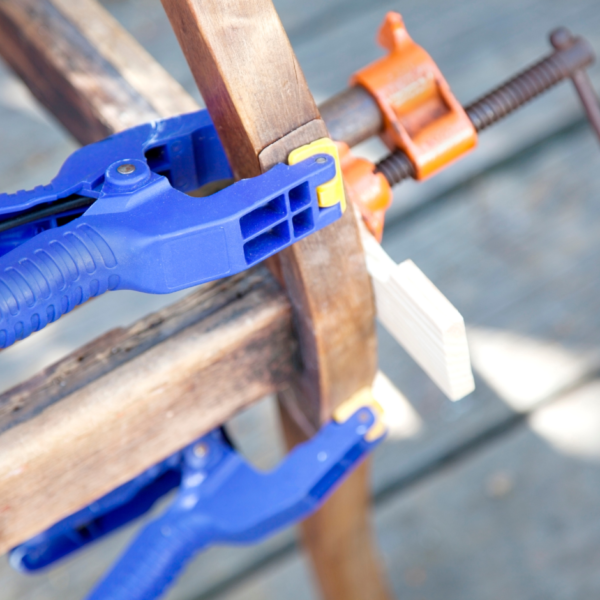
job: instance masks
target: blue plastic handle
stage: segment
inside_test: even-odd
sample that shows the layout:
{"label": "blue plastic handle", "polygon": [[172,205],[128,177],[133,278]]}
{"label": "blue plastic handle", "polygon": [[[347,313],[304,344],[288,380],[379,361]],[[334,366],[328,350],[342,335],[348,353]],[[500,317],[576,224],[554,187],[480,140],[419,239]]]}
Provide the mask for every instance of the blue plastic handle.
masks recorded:
{"label": "blue plastic handle", "polygon": [[[257,178],[240,181],[207,198],[190,197],[183,193],[233,176],[209,114],[204,110],[135,127],[78,150],[69,157],[51,184],[15,194],[0,194],[0,219],[9,221],[39,210],[29,220],[0,231],[0,349],[39,330],[89,298],[114,289],[128,289],[152,293],[168,293],[242,271],[341,217],[341,205],[319,208],[316,187],[336,176],[333,157],[323,154],[293,166],[279,165]],[[84,197],[79,207],[43,217],[42,212],[53,204]],[[123,164],[134,165],[134,171],[118,172]],[[92,206],[85,211],[86,197]]]}
{"label": "blue plastic handle", "polygon": [[171,515],[170,519],[160,518],[144,528],[136,539],[135,544],[131,545],[110,572],[88,596],[86,600],[152,600],[161,596],[192,557],[211,543],[213,536],[209,522],[205,519],[186,518],[177,523]]}
{"label": "blue plastic handle", "polygon": [[[245,270],[302,238],[338,219],[342,215],[340,204],[325,208],[319,207],[316,187],[335,177],[335,161],[330,155],[319,155],[292,166],[278,165],[263,175],[239,182],[210,196],[197,198],[188,196],[174,189],[166,178],[153,173],[144,160],[126,159],[113,163],[107,170],[100,198],[80,217],[63,226],[40,233],[0,258],[0,348],[6,347],[40,329],[90,298],[111,290],[126,289],[159,294],[170,293]],[[129,174],[118,172],[123,164],[134,165],[135,171]]]}

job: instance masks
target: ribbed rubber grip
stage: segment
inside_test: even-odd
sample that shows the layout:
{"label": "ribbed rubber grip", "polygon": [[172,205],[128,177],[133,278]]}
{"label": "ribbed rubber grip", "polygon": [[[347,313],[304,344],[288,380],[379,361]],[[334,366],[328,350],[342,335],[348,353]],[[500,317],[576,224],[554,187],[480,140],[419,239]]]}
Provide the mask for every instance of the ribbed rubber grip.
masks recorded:
{"label": "ribbed rubber grip", "polygon": [[153,600],[161,596],[190,558],[210,542],[209,530],[203,531],[202,525],[198,523],[192,524],[189,516],[184,525],[168,524],[168,520],[160,519],[146,526],[112,569],[89,595],[86,600]]}
{"label": "ribbed rubber grip", "polygon": [[120,282],[117,258],[103,237],[89,225],[82,223],[77,225],[70,224],[43,232],[0,258],[0,348],[5,348],[39,330],[90,298],[117,288]]}

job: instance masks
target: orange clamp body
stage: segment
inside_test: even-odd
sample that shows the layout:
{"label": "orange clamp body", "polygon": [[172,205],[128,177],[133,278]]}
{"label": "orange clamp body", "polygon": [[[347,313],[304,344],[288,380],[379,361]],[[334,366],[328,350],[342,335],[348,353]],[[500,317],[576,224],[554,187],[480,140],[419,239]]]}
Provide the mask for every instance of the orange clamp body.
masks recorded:
{"label": "orange clamp body", "polygon": [[393,199],[393,193],[387,180],[382,173],[375,173],[375,164],[365,159],[354,156],[350,151],[348,145],[342,142],[336,142],[338,149],[344,183],[347,186],[349,197],[358,208],[369,231],[375,236],[378,241],[382,240],[385,214]]}
{"label": "orange clamp body", "polygon": [[389,50],[389,54],[355,73],[351,83],[362,85],[374,96],[384,116],[385,128],[382,137],[390,149],[401,148],[414,165],[417,179],[425,179],[475,147],[478,133],[429,54],[409,37],[399,13],[389,12],[380,30],[378,40],[381,45]]}

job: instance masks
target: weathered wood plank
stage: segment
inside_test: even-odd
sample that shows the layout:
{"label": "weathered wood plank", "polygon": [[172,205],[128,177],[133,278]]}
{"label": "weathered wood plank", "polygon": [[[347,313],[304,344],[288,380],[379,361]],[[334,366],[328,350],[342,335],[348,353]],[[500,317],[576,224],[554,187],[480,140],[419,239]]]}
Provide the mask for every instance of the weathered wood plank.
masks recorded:
{"label": "weathered wood plank", "polygon": [[[164,1],[165,6],[233,164],[239,164],[239,175],[254,176],[275,163],[286,160],[290,150],[327,134],[277,16],[267,1],[241,7],[234,2],[229,4],[190,1],[182,4]],[[306,369],[314,383],[307,398],[314,404],[322,404],[323,408],[313,408],[313,422],[328,418],[330,409],[372,377],[374,366],[373,360],[363,361],[364,356],[373,356],[372,323],[373,307],[365,271],[360,259],[360,246],[353,220],[347,219],[297,244],[282,256],[287,287],[296,310]],[[350,378],[330,375],[333,364],[325,364],[340,336],[345,338],[347,351],[343,357],[332,358],[350,375],[350,360],[356,368]],[[336,296],[344,297],[344,286],[351,286],[353,291],[344,301],[333,304]],[[235,29],[219,21],[226,15],[235,21]],[[329,344],[329,334],[336,335],[335,344]],[[336,265],[337,276],[328,265]],[[266,151],[269,155],[268,160],[262,159]],[[361,345],[359,357],[353,358]]]}
{"label": "weathered wood plank", "polygon": [[42,371],[32,378],[0,395],[0,433],[33,418],[49,406],[84,387],[114,369],[131,360],[183,330],[236,303],[243,296],[271,285],[269,276],[263,267],[237,276],[204,285],[178,302],[148,316],[136,322],[128,328],[120,328],[112,330]]}
{"label": "weathered wood plank", "polygon": [[[187,0],[183,2],[164,0],[164,5],[234,168],[240,176],[256,176],[276,162],[286,161],[290,149],[328,135],[270,0],[250,3]],[[327,419],[335,406],[372,381],[375,371],[374,305],[354,216],[350,214],[328,228],[305,239],[280,254],[283,276],[294,309],[304,364],[303,393],[303,409],[315,425]],[[269,161],[260,161],[266,150],[269,154]]]}
{"label": "weathered wood plank", "polygon": [[[227,304],[216,297],[215,312],[151,348],[94,380],[92,385],[77,388],[77,378],[66,387],[75,387],[75,391],[50,405],[34,417],[15,425],[0,436],[0,553],[31,536],[111,490],[226,420],[242,407],[282,387],[291,376],[293,352],[290,306],[274,281],[269,285],[261,284],[245,292],[240,285]],[[105,336],[89,354],[112,356],[114,337],[119,337],[123,349],[137,342],[134,328],[128,335]],[[68,371],[76,357],[59,364]]]}
{"label": "weathered wood plank", "polygon": [[[317,109],[272,3],[262,0],[249,3],[188,0],[180,2],[164,0],[163,4],[222,141],[235,174],[237,178],[251,177],[286,159],[291,150],[326,134]],[[292,142],[292,146],[274,154],[264,163],[259,156],[268,147],[302,128],[309,128],[306,132]]]}

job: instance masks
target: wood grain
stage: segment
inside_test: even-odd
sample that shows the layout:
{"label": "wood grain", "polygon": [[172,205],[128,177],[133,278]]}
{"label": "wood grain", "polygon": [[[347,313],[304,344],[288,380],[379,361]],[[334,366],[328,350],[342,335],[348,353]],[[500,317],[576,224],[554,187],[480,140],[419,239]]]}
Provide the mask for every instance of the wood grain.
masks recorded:
{"label": "wood grain", "polygon": [[[320,116],[271,0],[254,0],[250,2],[235,0],[163,0],[163,5],[183,50],[190,68],[219,133],[235,174],[238,178],[251,177],[261,172],[258,156],[266,147]],[[286,153],[275,163],[287,159]]]}
{"label": "wood grain", "polygon": [[33,418],[49,406],[93,382],[98,378],[164,341],[188,327],[235,303],[249,293],[272,285],[268,272],[262,267],[222,280],[205,284],[178,302],[143,318],[126,328],[113,329],[42,371],[32,378],[0,395],[0,433]]}
{"label": "wood grain", "polygon": [[[219,0],[163,0],[163,4],[237,176],[256,176],[275,162],[285,161],[292,146],[303,145],[328,134],[271,1]],[[373,298],[357,228],[353,215],[347,214],[340,221],[294,245],[280,254],[281,271],[294,311],[304,369],[301,384],[303,392],[302,408],[315,427],[328,418],[335,406],[372,381],[376,370]],[[270,154],[262,167],[258,156],[265,156],[265,148]]]}
{"label": "wood grain", "polygon": [[[292,372],[293,347],[290,304],[273,280],[267,285],[260,285],[246,293],[239,287],[237,299],[226,304],[207,317],[139,355],[51,405],[35,417],[14,426],[0,435],[0,553],[5,551],[111,490],[228,419],[238,410],[285,385]],[[101,338],[96,352],[106,354],[108,340]]]}
{"label": "wood grain", "polygon": [[[256,176],[277,162],[284,162],[292,149],[328,135],[277,15],[270,0],[161,0],[220,135],[235,174],[239,177]],[[274,271],[284,284],[292,304],[302,363],[301,374],[282,398],[286,436],[290,447],[330,418],[332,410],[359,389],[372,383],[376,370],[376,347],[374,327],[374,303],[356,222],[352,211],[347,211],[341,220],[282,251]],[[378,560],[370,538],[368,495],[368,471],[366,467],[355,473],[336,493],[335,497],[302,525],[305,545],[311,557],[324,597],[330,600],[382,600],[389,597],[377,566]],[[339,512],[339,505],[350,507],[347,511]],[[340,547],[339,541],[353,541]],[[358,578],[365,584],[356,587]]]}
{"label": "wood grain", "polygon": [[74,25],[101,56],[115,68],[118,73],[142,98],[146,99],[160,117],[168,117],[198,110],[198,105],[184,90],[176,80],[156,61],[147,52],[134,38],[126,33],[118,22],[99,4],[93,0],[78,0],[74,2],[67,0],[51,0],[53,6]]}

